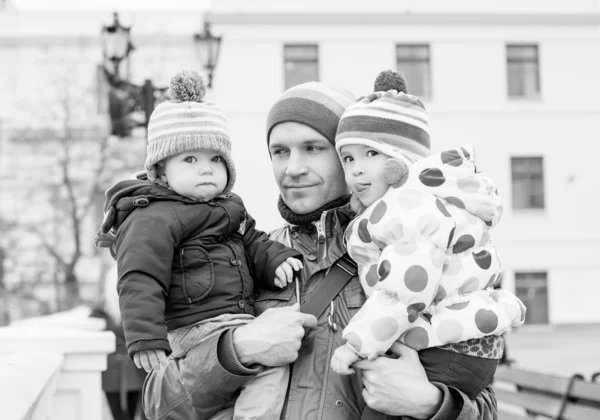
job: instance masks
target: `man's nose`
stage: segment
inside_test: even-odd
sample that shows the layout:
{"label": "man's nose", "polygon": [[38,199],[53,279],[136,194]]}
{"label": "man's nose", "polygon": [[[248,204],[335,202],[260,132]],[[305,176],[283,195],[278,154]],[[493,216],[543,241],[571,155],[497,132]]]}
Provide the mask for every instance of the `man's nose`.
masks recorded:
{"label": "man's nose", "polygon": [[307,169],[302,159],[299,155],[292,153],[289,158],[287,167],[285,172],[287,176],[296,177],[307,173]]}

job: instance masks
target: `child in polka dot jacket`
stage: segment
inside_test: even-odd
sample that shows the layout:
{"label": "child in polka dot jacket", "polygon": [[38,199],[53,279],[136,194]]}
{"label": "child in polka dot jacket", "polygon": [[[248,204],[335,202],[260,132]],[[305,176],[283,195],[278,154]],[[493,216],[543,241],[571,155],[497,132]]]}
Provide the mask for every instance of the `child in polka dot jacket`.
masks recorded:
{"label": "child in polka dot jacket", "polygon": [[373,359],[385,353],[396,340],[417,350],[430,380],[454,386],[473,398],[490,383],[503,350],[503,333],[524,323],[525,308],[518,298],[506,291],[492,289],[502,270],[497,250],[490,240],[489,229],[497,224],[501,216],[502,208],[493,180],[476,170],[473,149],[462,147],[431,155],[426,112],[419,98],[406,94],[406,83],[400,74],[388,71],[380,74],[375,84],[375,92],[349,107],[341,118],[336,137],[336,149],[341,157],[347,183],[352,190],[352,201],[358,215],[344,234],[348,252],[358,265],[360,280],[368,299],[343,332],[346,344],[336,350],[331,365],[340,374],[353,374],[352,364],[361,358]]}

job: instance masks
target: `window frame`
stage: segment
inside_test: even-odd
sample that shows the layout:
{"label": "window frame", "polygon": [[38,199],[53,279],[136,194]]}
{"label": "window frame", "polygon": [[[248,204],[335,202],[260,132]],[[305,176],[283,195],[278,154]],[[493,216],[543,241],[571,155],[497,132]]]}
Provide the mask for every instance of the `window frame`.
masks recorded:
{"label": "window frame", "polygon": [[[513,211],[546,211],[546,205],[545,170],[544,155],[537,155],[535,156],[531,155],[529,156],[510,156],[510,163],[511,185],[511,193],[512,207]],[[528,192],[528,207],[516,207],[516,189],[515,187],[517,178],[515,175],[523,173],[521,172],[517,172],[515,162],[519,160],[527,160],[540,160],[539,166],[541,169],[539,173],[541,186],[541,206],[532,206],[532,202],[535,201],[535,192],[532,187]],[[527,180],[531,186],[538,174],[538,172],[529,171]],[[523,181],[522,177],[519,181]]]}
{"label": "window frame", "polygon": [[[549,270],[539,269],[536,270],[515,270],[513,274],[514,282],[514,288],[515,296],[519,297],[527,308],[532,310],[527,313],[526,325],[548,325],[550,322],[550,291]],[[525,289],[530,294],[532,289],[544,289],[545,293],[545,306],[541,309],[539,306],[535,306],[536,309],[531,308],[529,296],[520,296],[519,289],[523,290]],[[543,318],[540,322],[536,322],[532,319],[533,311],[537,312],[542,309],[545,316]],[[536,282],[540,284],[540,286],[535,287]]]}
{"label": "window frame", "polygon": [[[287,73],[287,68],[288,61],[296,63],[316,63],[316,76],[315,81],[320,81],[320,49],[318,43],[283,43],[283,86],[285,91],[292,87],[299,85],[296,84],[288,86]],[[316,52],[316,59],[301,59],[288,60],[287,56],[286,51],[288,47],[301,47],[308,48],[306,47],[314,48]]]}
{"label": "window frame", "polygon": [[[507,83],[506,90],[507,98],[511,100],[540,100],[542,95],[541,88],[541,73],[540,69],[541,65],[540,60],[540,47],[538,43],[508,43],[505,45],[506,83]],[[509,70],[511,62],[512,63],[522,64],[531,63],[535,64],[536,92],[534,95],[511,95],[511,87]],[[535,58],[524,58],[522,57],[518,59],[510,56],[509,51],[512,48],[533,48],[535,51]]]}
{"label": "window frame", "polygon": [[[407,82],[409,89],[408,93],[413,94],[421,99],[427,100],[431,100],[433,96],[432,69],[432,62],[431,43],[397,43],[395,45],[396,67],[396,71],[403,73],[400,64],[403,63],[409,63],[414,64],[425,63],[427,67],[427,72],[426,79],[429,91],[425,93],[417,92],[416,93],[411,91],[411,80],[409,80],[407,76]],[[427,52],[426,58],[404,56],[401,62],[401,57],[398,50],[402,47],[409,48],[425,48]]]}

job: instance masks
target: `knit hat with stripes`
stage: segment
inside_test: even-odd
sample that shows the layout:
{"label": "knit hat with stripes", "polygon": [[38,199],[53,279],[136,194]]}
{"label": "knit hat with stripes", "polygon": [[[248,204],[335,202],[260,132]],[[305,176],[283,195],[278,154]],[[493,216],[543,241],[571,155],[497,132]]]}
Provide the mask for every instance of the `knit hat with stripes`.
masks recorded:
{"label": "knit hat with stripes", "polygon": [[270,110],[267,119],[267,143],[270,144],[270,134],[275,125],[286,122],[296,122],[310,127],[322,135],[335,145],[335,136],[339,121],[345,109],[356,101],[353,94],[346,90],[331,87],[319,82],[308,82],[293,87],[285,91]]}
{"label": "knit hat with stripes", "polygon": [[395,72],[386,71],[378,76],[375,86],[378,91],[360,99],[345,111],[340,121],[336,135],[336,149],[339,153],[342,146],[352,144],[360,144],[371,147],[391,157],[396,158],[404,162],[408,161],[413,162],[430,154],[430,141],[427,115],[424,106],[418,98],[406,93],[406,83],[400,73],[395,73],[393,77],[382,77],[382,75]]}
{"label": "knit hat with stripes", "polygon": [[204,99],[206,89],[203,79],[195,70],[178,72],[171,80],[169,94],[171,99],[158,105],[151,115],[148,127],[148,142],[145,169],[149,180],[160,183],[157,174],[156,164],[171,156],[186,152],[204,149],[217,152],[224,158],[228,172],[228,180],[223,194],[230,192],[235,182],[236,174],[235,169],[231,156],[231,142],[223,111],[214,102]]}

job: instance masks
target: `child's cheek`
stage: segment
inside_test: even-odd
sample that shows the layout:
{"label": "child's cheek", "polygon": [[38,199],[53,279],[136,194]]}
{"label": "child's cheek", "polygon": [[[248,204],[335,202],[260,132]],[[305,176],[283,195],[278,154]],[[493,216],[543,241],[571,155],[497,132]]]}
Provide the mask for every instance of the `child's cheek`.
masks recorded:
{"label": "child's cheek", "polygon": [[347,185],[351,188],[353,188],[354,184],[354,182],[353,178],[351,174],[352,173],[350,168],[349,165],[347,165],[345,166],[344,167],[345,181]]}

